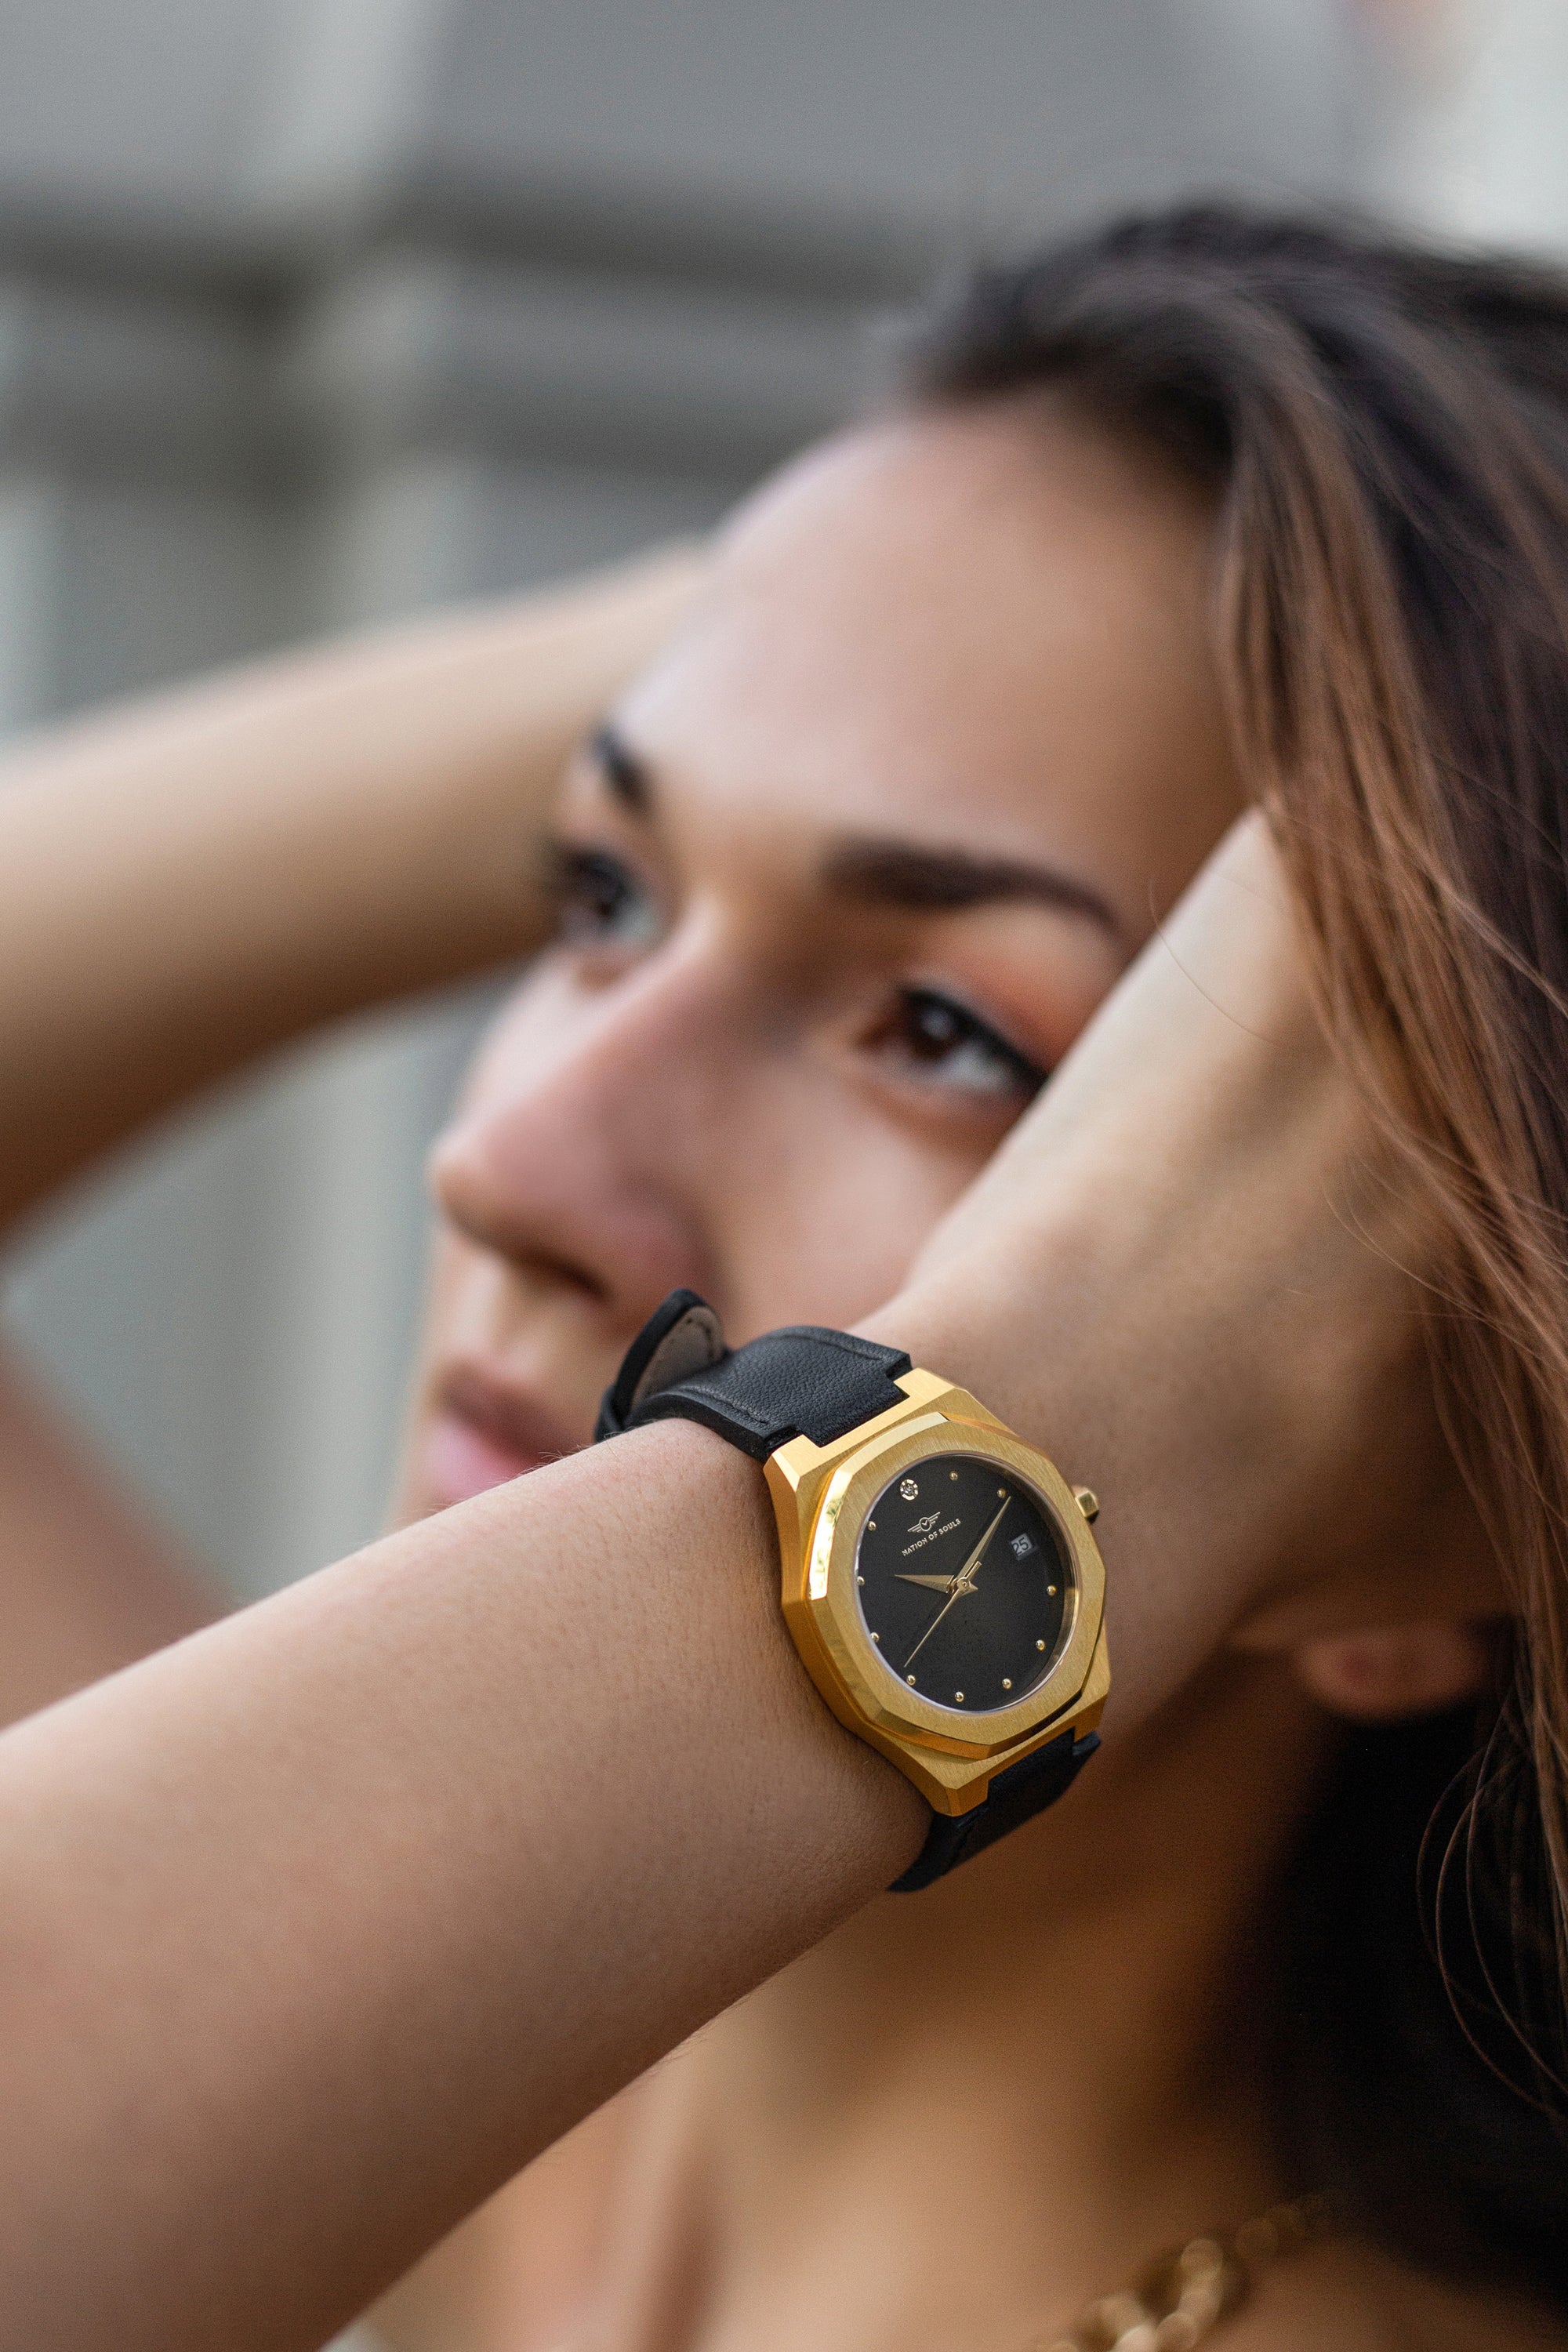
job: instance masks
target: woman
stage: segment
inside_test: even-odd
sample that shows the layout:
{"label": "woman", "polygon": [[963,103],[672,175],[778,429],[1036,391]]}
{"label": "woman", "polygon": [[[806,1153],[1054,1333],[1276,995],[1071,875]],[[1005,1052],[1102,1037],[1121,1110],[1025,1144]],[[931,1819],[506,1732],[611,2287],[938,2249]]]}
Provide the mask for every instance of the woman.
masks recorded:
{"label": "woman", "polygon": [[[1112,1635],[1135,1663],[1124,1727],[1067,1804],[916,1901],[864,1910],[531,2170],[383,2307],[391,2345],[1023,2343],[1192,2230],[1325,2189],[1333,2229],[1226,2321],[1236,2346],[1563,2341],[1565,2177],[1547,2105],[1562,1995],[1550,1945],[1563,1675],[1551,1502],[1564,1458],[1558,1207],[1566,1175],[1550,1092],[1557,964],[1568,949],[1548,730],[1568,655],[1552,600],[1553,425],[1568,310],[1552,284],[1204,215],[1139,225],[980,288],[932,343],[918,400],[796,468],[741,521],[693,613],[567,775],[552,853],[562,932],[492,1038],[435,1170],[447,1224],[403,1507],[416,1520],[581,1446],[622,1349],[665,1288],[689,1281],[716,1299],[734,1337],[796,1318],[908,1331],[884,1300],[973,1298],[1016,1367],[1068,1346],[1048,1406],[1108,1492],[1133,1496],[1158,1411],[1133,1428],[1074,1327],[1072,1265],[984,1254],[976,1238],[1031,1165],[1013,1151],[921,1248],[1246,801],[1270,800],[1317,934],[1329,1015],[1384,1117],[1391,1160],[1341,1186],[1262,1354],[1237,1312],[1220,1466],[1160,1528],[1175,1561],[1249,1551],[1245,1576],[1145,1580]],[[1184,1328],[1142,1121],[1162,1072],[1125,1068],[1125,1115],[1096,1093],[1117,1070],[1115,1033],[1047,1102],[1058,1168],[1082,1160],[1120,1192],[1122,1306],[1149,1277],[1144,1373]],[[1446,1308],[1444,1398],[1503,1561],[1435,1467],[1425,1493],[1390,1486],[1388,1461],[1431,1466],[1421,1408],[1397,1378],[1415,1309],[1352,1332],[1311,1310],[1351,1222],[1354,1249],[1414,1266]],[[1449,1985],[1426,1949],[1415,1885],[1421,1831],[1481,1742],[1500,1752],[1472,1844],[1471,1937],[1438,1905]],[[1303,1450],[1270,1360],[1295,1342],[1291,1404],[1344,1382],[1349,1417],[1399,1405],[1361,1486],[1351,1444]],[[1290,1181],[1226,1193],[1193,1261],[1208,1293],[1258,1213],[1290,1231]],[[1321,1206],[1320,1097],[1283,1155]],[[1137,1549],[1136,1509],[1107,1510],[1107,1554]],[[1494,1906],[1497,1836],[1508,1826],[1510,1912]],[[1284,1127],[1302,1097],[1254,1091]],[[1513,1681],[1493,1627],[1514,1613]]]}
{"label": "woman", "polygon": [[[1099,1770],[1067,1810],[919,1905],[858,1917],[539,2169],[387,2307],[383,2332],[408,2352],[446,2345],[1018,2342],[1178,2224],[1170,2184],[1194,2224],[1320,2186],[1387,2252],[1563,2299],[1568,2156],[1539,2113],[1555,2045],[1503,2048],[1460,1948],[1445,1953],[1477,2057],[1450,2019],[1413,1897],[1419,1836],[1474,1747],[1479,1699],[1500,1774],[1527,1775],[1529,1745],[1556,1808],[1565,1657],[1543,1514],[1564,1462],[1560,1203],[1568,1204],[1552,1024],[1568,938],[1561,846],[1562,541],[1568,312],[1555,283],[1205,216],[1145,224],[978,284],[931,335],[916,403],[795,469],[738,528],[711,604],[637,686],[568,782],[559,822],[564,936],[501,1023],[435,1165],[446,1224],[405,1508],[424,1511],[583,1442],[620,1345],[668,1284],[694,1280],[743,1328],[856,1319],[879,1301],[1247,794],[1275,805],[1320,936],[1331,1013],[1397,1140],[1402,1175],[1441,1229],[1455,1427],[1519,1580],[1500,1588],[1478,1535],[1468,1616],[1358,1645],[1297,1641],[1298,1686],[1214,1660],[1142,1756]],[[1487,2326],[1363,2246],[1304,2263],[1256,2340],[1395,2341],[1394,2327]],[[1498,1711],[1482,1620],[1522,1611],[1528,1695]],[[1530,1854],[1531,1935],[1552,1935],[1551,1876]],[[1368,1723],[1419,1721],[1339,1747],[1323,1708]],[[1232,1633],[1232,1647],[1286,1647],[1285,1612]],[[1433,1594],[1432,1549],[1406,1528],[1406,1575]]]}

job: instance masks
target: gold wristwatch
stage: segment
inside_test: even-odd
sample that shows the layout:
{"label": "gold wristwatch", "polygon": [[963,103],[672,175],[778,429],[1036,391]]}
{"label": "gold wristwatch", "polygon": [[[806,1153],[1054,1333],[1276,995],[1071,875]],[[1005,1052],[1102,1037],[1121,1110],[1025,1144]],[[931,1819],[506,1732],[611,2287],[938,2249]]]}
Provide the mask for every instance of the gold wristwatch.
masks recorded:
{"label": "gold wristwatch", "polygon": [[876,1342],[822,1327],[788,1327],[729,1350],[716,1314],[694,1292],[674,1291],[635,1340],[600,1411],[599,1437],[673,1415],[699,1421],[762,1463],[778,1522],[784,1619],[807,1672],[839,1721],[882,1753],[922,1792],[934,1815],[924,1848],[894,1889],[921,1888],[1058,1799],[1099,1745],[1097,1727],[1110,1684],[1103,1621],[1104,1568],[1090,1528],[1098,1504],[966,1391]]}

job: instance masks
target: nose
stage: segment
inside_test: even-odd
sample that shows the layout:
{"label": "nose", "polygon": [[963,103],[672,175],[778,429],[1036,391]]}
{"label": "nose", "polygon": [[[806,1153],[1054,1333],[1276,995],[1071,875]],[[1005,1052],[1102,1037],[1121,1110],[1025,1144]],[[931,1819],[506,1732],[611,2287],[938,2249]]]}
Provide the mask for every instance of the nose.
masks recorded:
{"label": "nose", "polygon": [[675,1286],[712,1289],[715,1272],[703,1199],[710,1177],[715,1098],[737,1050],[738,1022],[708,957],[668,951],[654,962],[595,992],[546,982],[526,987],[482,1055],[460,1114],[433,1151],[430,1180],[440,1210],[467,1238],[507,1258],[532,1289],[570,1296],[605,1327],[630,1335]]}

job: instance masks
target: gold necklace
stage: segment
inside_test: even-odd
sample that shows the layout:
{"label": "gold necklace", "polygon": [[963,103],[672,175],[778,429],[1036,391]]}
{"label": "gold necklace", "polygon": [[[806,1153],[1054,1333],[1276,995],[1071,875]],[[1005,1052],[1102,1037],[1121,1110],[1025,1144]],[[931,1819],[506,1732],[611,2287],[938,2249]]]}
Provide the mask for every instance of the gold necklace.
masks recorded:
{"label": "gold necklace", "polygon": [[1053,2337],[1035,2337],[1021,2352],[1191,2352],[1247,2301],[1259,2272],[1324,2235],[1328,2223],[1327,2200],[1311,2196],[1275,2206],[1238,2228],[1226,2239],[1200,2235],[1151,2261],[1131,2286],[1095,2300],[1065,2334]]}

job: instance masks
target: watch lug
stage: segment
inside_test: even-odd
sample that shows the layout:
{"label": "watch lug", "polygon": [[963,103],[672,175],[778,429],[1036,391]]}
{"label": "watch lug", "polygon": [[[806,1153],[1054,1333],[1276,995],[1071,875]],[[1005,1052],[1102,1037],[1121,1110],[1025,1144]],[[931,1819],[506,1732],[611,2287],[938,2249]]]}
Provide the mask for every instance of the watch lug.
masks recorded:
{"label": "watch lug", "polygon": [[817,1490],[838,1463],[872,1440],[893,1432],[916,1414],[931,1410],[940,1397],[961,1394],[933,1374],[918,1370],[900,1377],[895,1384],[905,1391],[906,1402],[858,1425],[824,1446],[801,1434],[777,1449],[765,1465],[771,1479],[774,1474],[792,1493],[804,1497],[815,1477]]}
{"label": "watch lug", "polygon": [[1099,1642],[1086,1690],[1088,1705],[1075,1706],[1068,1715],[1047,1720],[1014,1747],[981,1760],[963,1759],[898,1740],[828,1699],[841,1721],[880,1751],[919,1790],[935,1812],[959,1818],[985,1801],[994,1777],[1068,1731],[1079,1738],[1098,1728],[1110,1681],[1103,1634]]}
{"label": "watch lug", "polygon": [[898,1379],[897,1384],[923,1409],[939,1411],[947,1417],[986,1428],[1005,1431],[1010,1436],[1016,1433],[969,1392],[934,1374],[917,1368]]}
{"label": "watch lug", "polygon": [[962,1816],[982,1803],[988,1793],[990,1780],[1002,1766],[998,1759],[973,1759],[906,1745],[859,1717],[848,1726],[881,1753],[915,1786],[934,1812],[951,1817]]}

